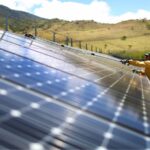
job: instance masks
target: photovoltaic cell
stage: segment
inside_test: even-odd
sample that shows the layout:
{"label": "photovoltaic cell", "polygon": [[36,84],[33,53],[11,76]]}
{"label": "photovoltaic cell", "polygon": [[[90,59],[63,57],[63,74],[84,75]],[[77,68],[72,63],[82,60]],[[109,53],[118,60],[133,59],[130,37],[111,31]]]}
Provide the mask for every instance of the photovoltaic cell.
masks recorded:
{"label": "photovoltaic cell", "polygon": [[97,57],[77,52],[70,48],[64,48],[54,43],[38,39],[34,40],[6,32],[4,35],[0,30],[0,36],[3,36],[0,42],[0,123],[0,149],[28,149],[32,150],[37,149],[56,149],[77,150],[81,149],[88,150],[115,149],[146,149],[150,148],[150,118],[149,111],[150,104],[149,98],[150,94],[149,90],[150,86],[150,82],[146,79],[130,73],[130,69],[121,66],[119,63],[106,56]]}

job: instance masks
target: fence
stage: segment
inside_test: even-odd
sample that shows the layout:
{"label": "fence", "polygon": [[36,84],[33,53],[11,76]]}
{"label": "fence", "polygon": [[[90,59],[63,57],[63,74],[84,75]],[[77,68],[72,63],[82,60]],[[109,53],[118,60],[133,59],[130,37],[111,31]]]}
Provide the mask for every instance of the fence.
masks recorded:
{"label": "fence", "polygon": [[[30,33],[36,37],[45,38],[48,40],[62,44],[69,46],[78,48],[86,50],[89,50],[93,52],[97,52],[102,53],[102,50],[99,48],[93,45],[91,45],[86,42],[79,39],[77,39],[73,38],[68,35],[60,33],[56,31],[50,30],[47,31],[49,32],[44,33],[44,31],[41,31],[40,25],[36,22],[39,22],[36,20],[29,23],[30,22],[26,22],[23,19],[11,16],[6,16],[3,20],[3,24],[2,26],[5,31],[19,32],[24,34],[26,33]],[[17,23],[17,27],[16,25]]]}

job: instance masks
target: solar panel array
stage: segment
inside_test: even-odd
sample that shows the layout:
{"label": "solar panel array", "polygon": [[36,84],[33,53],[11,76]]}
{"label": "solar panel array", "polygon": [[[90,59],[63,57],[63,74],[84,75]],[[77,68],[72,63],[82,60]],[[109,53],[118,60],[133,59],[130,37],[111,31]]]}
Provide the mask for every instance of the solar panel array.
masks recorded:
{"label": "solar panel array", "polygon": [[118,149],[150,149],[150,143],[150,83],[148,79],[131,73],[130,69],[124,67],[118,62],[106,56],[99,57],[95,56],[91,56],[86,53],[81,53],[69,48],[62,47],[54,43],[38,39],[34,40],[30,39],[7,32],[0,31],[0,92],[0,149],[4,150],[13,149],[19,149],[42,150],[46,149],[51,150],[95,150]]}

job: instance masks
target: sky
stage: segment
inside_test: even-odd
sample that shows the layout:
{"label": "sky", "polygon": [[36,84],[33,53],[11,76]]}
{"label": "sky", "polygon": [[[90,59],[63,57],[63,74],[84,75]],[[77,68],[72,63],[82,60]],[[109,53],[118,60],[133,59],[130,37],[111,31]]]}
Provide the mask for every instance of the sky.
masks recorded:
{"label": "sky", "polygon": [[93,20],[97,22],[106,23],[115,23],[127,20],[134,19],[144,19],[142,18],[150,19],[150,0],[0,0],[0,4],[4,5],[12,9],[25,11],[36,15],[41,17],[50,19],[57,18],[66,20],[70,21],[77,20]]}

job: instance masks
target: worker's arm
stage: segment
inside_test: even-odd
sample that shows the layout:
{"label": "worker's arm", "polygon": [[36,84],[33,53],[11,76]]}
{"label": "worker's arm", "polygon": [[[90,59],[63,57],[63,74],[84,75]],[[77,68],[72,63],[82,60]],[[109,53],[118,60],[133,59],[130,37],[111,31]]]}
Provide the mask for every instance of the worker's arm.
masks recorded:
{"label": "worker's arm", "polygon": [[145,62],[143,61],[131,60],[130,60],[127,62],[131,65],[139,67],[145,67]]}

